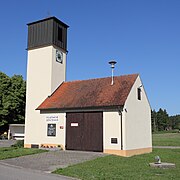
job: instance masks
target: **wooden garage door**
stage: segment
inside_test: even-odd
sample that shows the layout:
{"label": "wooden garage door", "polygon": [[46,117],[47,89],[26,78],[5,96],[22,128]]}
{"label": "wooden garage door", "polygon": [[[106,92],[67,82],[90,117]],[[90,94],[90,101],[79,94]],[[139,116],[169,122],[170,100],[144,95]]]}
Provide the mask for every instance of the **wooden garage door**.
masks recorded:
{"label": "wooden garage door", "polygon": [[103,113],[101,112],[85,112],[81,113],[67,113],[66,118],[66,149],[69,150],[94,151],[101,152],[103,151]]}

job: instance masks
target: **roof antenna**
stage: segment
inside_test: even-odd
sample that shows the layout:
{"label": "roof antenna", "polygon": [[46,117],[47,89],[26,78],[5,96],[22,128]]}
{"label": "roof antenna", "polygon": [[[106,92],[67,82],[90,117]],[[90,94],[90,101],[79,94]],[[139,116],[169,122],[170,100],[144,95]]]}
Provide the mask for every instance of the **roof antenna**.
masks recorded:
{"label": "roof antenna", "polygon": [[112,80],[111,85],[115,84],[114,83],[114,70],[115,66],[114,66],[117,62],[113,60],[109,61],[110,66],[111,64],[112,74]]}
{"label": "roof antenna", "polygon": [[47,11],[47,18],[51,17],[51,15],[50,11]]}

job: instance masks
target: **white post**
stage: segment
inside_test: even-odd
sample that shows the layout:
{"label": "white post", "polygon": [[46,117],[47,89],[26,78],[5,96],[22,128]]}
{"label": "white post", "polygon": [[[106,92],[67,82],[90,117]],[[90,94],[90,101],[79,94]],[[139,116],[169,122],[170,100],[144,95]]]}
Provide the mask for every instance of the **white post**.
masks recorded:
{"label": "white post", "polygon": [[9,128],[8,133],[8,140],[10,140],[11,136],[10,138],[10,133],[11,133]]}
{"label": "white post", "polygon": [[111,85],[115,84],[114,83],[114,70],[115,66],[114,66],[117,62],[113,60],[108,63],[111,65],[112,73],[112,80]]}
{"label": "white post", "polygon": [[114,68],[112,68],[112,80],[111,85],[115,84],[114,83],[114,77],[113,79],[114,73]]}

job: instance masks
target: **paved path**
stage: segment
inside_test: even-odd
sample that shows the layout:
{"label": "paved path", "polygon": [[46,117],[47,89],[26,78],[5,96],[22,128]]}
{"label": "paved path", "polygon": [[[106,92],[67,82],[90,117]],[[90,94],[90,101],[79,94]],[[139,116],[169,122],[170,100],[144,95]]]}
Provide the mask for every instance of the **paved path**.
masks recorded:
{"label": "paved path", "polygon": [[[105,154],[101,153],[92,152],[70,151],[50,151],[48,152],[25,156],[3,160],[0,160],[0,180],[25,180],[23,179],[30,180],[35,179],[42,180],[70,180],[75,178],[71,178],[52,174],[49,173],[59,168],[62,168],[89,160],[96,159],[96,158],[106,156]],[[15,143],[15,141],[0,140],[0,147],[8,147]]]}
{"label": "paved path", "polygon": [[27,169],[16,167],[11,166],[6,164],[0,164],[0,180],[72,180],[75,178],[71,178],[58,175],[53,174],[49,174],[41,172],[40,172],[33,170]]}
{"label": "paved path", "polygon": [[15,141],[17,140],[0,140],[0,147],[9,147],[17,142]]}
{"label": "paved path", "polygon": [[106,156],[105,154],[101,153],[91,152],[71,151],[51,151],[47,152],[38,154],[25,156],[21,157],[3,160],[0,161],[0,164],[3,163],[11,165],[13,165],[30,169],[38,170],[46,172],[51,172],[57,169],[58,168],[63,168],[68,166],[71,165],[94,159],[99,157]]}
{"label": "paved path", "polygon": [[153,148],[167,149],[180,149],[180,146],[153,146]]}

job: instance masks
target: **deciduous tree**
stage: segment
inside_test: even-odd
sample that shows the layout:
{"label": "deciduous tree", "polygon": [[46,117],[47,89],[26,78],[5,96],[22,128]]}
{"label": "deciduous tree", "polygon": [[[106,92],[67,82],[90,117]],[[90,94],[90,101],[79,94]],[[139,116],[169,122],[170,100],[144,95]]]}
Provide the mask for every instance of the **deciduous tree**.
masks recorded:
{"label": "deciduous tree", "polygon": [[25,111],[25,98],[26,84],[21,75],[15,75],[10,78],[5,74],[1,72],[0,73],[0,125],[1,131],[7,128],[8,126],[8,124],[17,123],[24,123]]}

